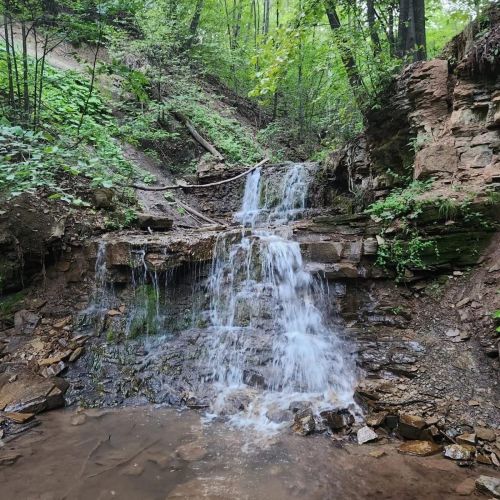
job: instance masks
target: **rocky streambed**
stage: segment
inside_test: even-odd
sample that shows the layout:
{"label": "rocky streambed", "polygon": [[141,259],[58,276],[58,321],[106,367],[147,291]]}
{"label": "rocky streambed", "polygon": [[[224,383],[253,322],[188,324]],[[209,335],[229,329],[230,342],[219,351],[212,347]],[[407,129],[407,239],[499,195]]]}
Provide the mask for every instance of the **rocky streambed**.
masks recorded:
{"label": "rocky streambed", "polygon": [[486,466],[479,465],[473,469],[456,467],[453,463],[436,457],[413,457],[399,453],[392,444],[367,444],[363,446],[350,446],[319,436],[306,439],[288,432],[269,438],[232,429],[221,423],[204,424],[197,412],[144,407],[113,410],[60,410],[41,417],[42,426],[3,448],[0,460],[0,476],[3,498],[43,499],[47,500],[107,498],[162,500],[169,498],[252,499],[267,497],[275,500],[294,498],[322,499],[353,498],[457,499],[469,495],[498,495],[498,484]]}

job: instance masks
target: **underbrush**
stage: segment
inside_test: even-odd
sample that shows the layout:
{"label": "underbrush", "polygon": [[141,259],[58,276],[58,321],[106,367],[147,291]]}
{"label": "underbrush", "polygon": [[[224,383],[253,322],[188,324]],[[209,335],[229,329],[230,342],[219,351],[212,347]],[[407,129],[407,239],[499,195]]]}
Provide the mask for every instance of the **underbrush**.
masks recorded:
{"label": "underbrush", "polygon": [[[5,199],[27,191],[32,192],[42,187],[52,191],[51,198],[78,205],[85,204],[67,189],[62,189],[58,183],[58,175],[62,173],[89,178],[92,187],[110,188],[118,184],[123,184],[142,176],[124,157],[117,141],[118,128],[104,100],[95,88],[89,97],[89,82],[85,76],[72,71],[61,71],[46,66],[41,113],[36,126],[23,118],[19,111],[5,106],[0,121],[0,191]],[[5,51],[0,50],[0,94],[6,95],[8,86],[5,68],[6,64]],[[34,60],[29,60],[29,70],[34,71]]]}
{"label": "underbrush", "polygon": [[[469,193],[456,199],[446,196],[422,196],[432,190],[433,180],[423,181],[413,181],[407,187],[394,189],[387,197],[372,204],[366,211],[377,222],[381,224],[382,229],[379,235],[379,246],[377,256],[377,264],[382,267],[395,270],[399,281],[415,270],[429,270],[432,266],[432,262],[439,260],[441,250],[451,251],[447,248],[442,248],[442,244],[432,237],[433,229],[438,225],[450,228],[449,232],[459,227],[462,232],[490,232],[496,225],[489,212],[499,203],[495,197],[490,196],[486,201],[478,202],[476,193]],[[454,248],[453,251],[474,254],[480,250],[469,246],[465,248]],[[441,233],[447,233],[445,228]]]}
{"label": "underbrush", "polygon": [[169,89],[168,96],[159,101],[144,95],[151,94],[151,88],[148,89],[148,76],[141,73],[142,77],[140,81],[136,78],[131,80],[136,83],[131,86],[130,70],[122,69],[120,74],[127,75],[123,88],[134,96],[135,104],[130,102],[124,105],[125,117],[120,129],[123,139],[135,145],[153,145],[153,149],[159,152],[173,146],[188,133],[188,129],[175,118],[175,114],[180,114],[189,120],[200,134],[222,154],[228,164],[249,165],[256,163],[264,157],[264,149],[250,129],[242,125],[238,120],[231,116],[231,109],[221,104],[217,96],[208,95],[196,81],[196,77],[185,68],[177,73],[175,78],[169,76],[165,78]]}

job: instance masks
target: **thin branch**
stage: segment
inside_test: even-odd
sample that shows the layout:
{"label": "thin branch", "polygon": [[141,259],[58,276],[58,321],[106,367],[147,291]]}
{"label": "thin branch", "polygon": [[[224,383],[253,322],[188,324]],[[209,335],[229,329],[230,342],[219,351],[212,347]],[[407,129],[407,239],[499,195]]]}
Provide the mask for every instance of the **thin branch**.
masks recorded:
{"label": "thin branch", "polygon": [[184,185],[176,185],[153,187],[148,186],[144,186],[133,184],[124,187],[130,187],[141,190],[148,191],[161,191],[175,189],[198,189],[212,187],[232,182],[245,176],[262,166],[270,160],[266,158],[249,169],[241,173],[234,177],[220,181],[211,183],[204,184]]}

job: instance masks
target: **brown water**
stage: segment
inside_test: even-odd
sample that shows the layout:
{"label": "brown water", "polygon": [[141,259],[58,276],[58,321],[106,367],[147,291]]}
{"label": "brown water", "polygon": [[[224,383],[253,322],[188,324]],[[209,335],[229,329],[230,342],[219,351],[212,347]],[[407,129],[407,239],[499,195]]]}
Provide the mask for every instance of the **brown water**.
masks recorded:
{"label": "brown water", "polygon": [[[300,437],[287,432],[268,438],[231,428],[221,423],[204,424],[197,412],[145,407],[113,410],[86,410],[78,414],[67,409],[40,416],[43,424],[0,449],[0,456],[13,452],[21,455],[14,465],[0,467],[0,500],[39,500],[161,499],[263,499],[267,500],[298,499],[443,499],[462,498],[455,494],[455,487],[468,477],[476,477],[481,473],[492,473],[487,468],[463,469],[440,457],[415,458],[398,454],[392,445],[341,446],[326,436]],[[370,452],[383,449],[387,454],[380,458],[370,457]]]}

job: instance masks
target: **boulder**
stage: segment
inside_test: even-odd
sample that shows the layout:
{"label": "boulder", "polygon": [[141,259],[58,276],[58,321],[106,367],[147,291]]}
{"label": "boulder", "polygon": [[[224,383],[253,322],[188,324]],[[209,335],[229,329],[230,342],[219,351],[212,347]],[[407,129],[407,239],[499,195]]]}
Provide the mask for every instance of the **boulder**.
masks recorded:
{"label": "boulder", "polygon": [[35,414],[31,413],[9,412],[5,412],[3,415],[5,418],[17,424],[23,424],[27,422],[33,418]]}
{"label": "boulder", "polygon": [[474,429],[477,439],[480,440],[485,441],[492,442],[496,440],[496,434],[494,430],[490,428],[484,427],[475,427]]}
{"label": "boulder", "polygon": [[101,208],[107,210],[112,208],[113,204],[113,200],[114,194],[112,189],[106,188],[97,188],[93,190],[92,195],[94,206],[97,208]]}
{"label": "boulder", "polygon": [[15,333],[19,335],[31,335],[36,328],[40,320],[40,316],[36,314],[31,311],[25,310],[20,310],[15,313],[14,318],[14,325]]}
{"label": "boulder", "polygon": [[426,425],[425,420],[421,417],[415,415],[407,414],[400,414],[399,419],[398,432],[403,438],[415,440],[422,439],[422,432]]}
{"label": "boulder", "polygon": [[481,475],[476,481],[476,489],[480,492],[485,494],[490,495],[495,498],[500,498],[500,479],[491,476]]}
{"label": "boulder", "polygon": [[56,363],[46,367],[42,369],[41,374],[43,377],[48,378],[55,377],[60,374],[65,370],[67,366],[66,365],[63,361],[60,361]]}
{"label": "boulder", "polygon": [[445,457],[453,460],[462,461],[467,461],[471,459],[472,455],[475,451],[475,448],[471,446],[455,444],[445,446],[444,453],[443,453]]}
{"label": "boulder", "polygon": [[406,442],[400,445],[398,449],[399,453],[417,456],[428,456],[433,455],[439,453],[442,449],[442,447],[436,444],[429,441],[424,441],[417,440],[413,441]]}
{"label": "boulder", "polygon": [[165,216],[149,213],[141,213],[137,215],[137,222],[140,228],[144,230],[161,231],[167,231],[172,229],[173,224],[173,220]]}
{"label": "boulder", "polygon": [[45,379],[26,370],[17,373],[17,378],[12,382],[4,384],[0,389],[0,409],[7,412],[30,413],[39,413],[43,411],[53,409],[64,405],[64,393],[67,388],[67,384],[59,384],[59,379]]}
{"label": "boulder", "polygon": [[81,356],[84,352],[84,348],[85,347],[81,346],[77,348],[71,353],[71,354],[68,361],[71,363],[73,363],[77,361]]}
{"label": "boulder", "polygon": [[368,426],[373,427],[378,427],[384,424],[385,420],[386,420],[387,414],[386,412],[381,412],[379,413],[375,413],[370,415],[366,418],[366,422]]}
{"label": "boulder", "polygon": [[459,444],[471,445],[475,445],[476,439],[476,435],[473,433],[465,433],[456,437],[456,442]]}
{"label": "boulder", "polygon": [[298,411],[295,415],[294,419],[293,430],[297,433],[303,436],[309,435],[314,432],[316,426],[313,412],[310,408],[306,408],[306,409]]}
{"label": "boulder", "polygon": [[39,367],[43,367],[58,363],[68,358],[72,353],[72,349],[54,354],[48,358],[43,359],[38,362]]}
{"label": "boulder", "polygon": [[358,430],[357,435],[358,444],[360,445],[378,440],[379,438],[378,434],[369,427],[368,426],[364,426]]}
{"label": "boulder", "polygon": [[353,424],[355,419],[348,409],[341,409],[339,410],[326,410],[321,412],[320,415],[323,419],[323,423],[333,431],[338,431]]}
{"label": "boulder", "polygon": [[486,465],[492,465],[492,462],[490,458],[486,455],[479,453],[477,453],[476,456],[476,461],[479,463]]}

